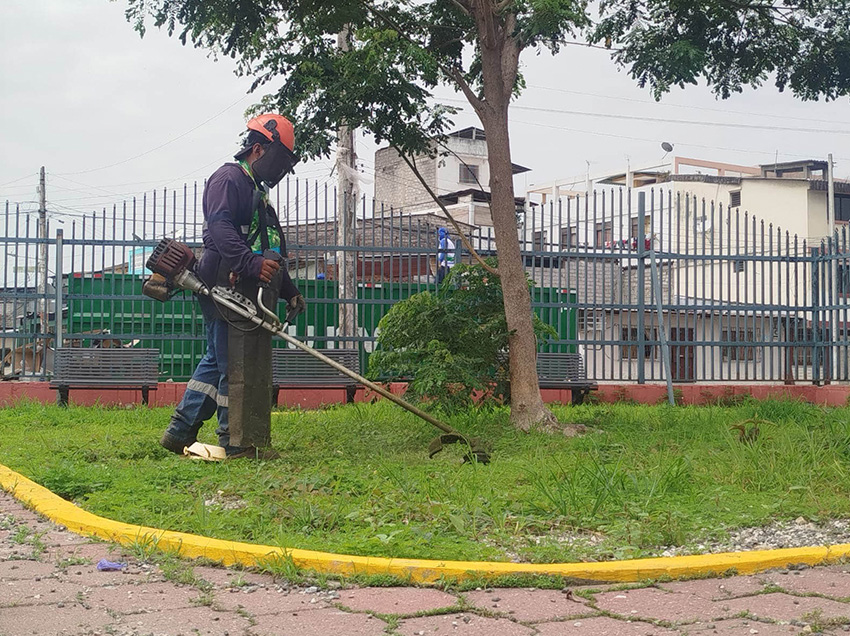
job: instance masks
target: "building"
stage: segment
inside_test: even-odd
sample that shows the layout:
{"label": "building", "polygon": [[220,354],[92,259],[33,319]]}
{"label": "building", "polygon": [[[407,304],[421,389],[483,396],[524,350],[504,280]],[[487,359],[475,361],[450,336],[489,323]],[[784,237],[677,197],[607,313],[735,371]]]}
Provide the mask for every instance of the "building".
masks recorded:
{"label": "building", "polygon": [[[848,361],[826,353],[826,347],[843,337],[850,283],[850,267],[846,252],[850,203],[850,183],[835,180],[835,226],[841,237],[837,245],[822,242],[830,231],[827,207],[826,161],[801,161],[752,167],[676,157],[669,165],[605,175],[591,180],[592,194],[565,189],[562,181],[531,189],[528,199],[539,203],[525,230],[526,245],[537,252],[563,254],[578,273],[559,279],[565,284],[579,283],[579,326],[592,378],[663,379],[661,344],[666,339],[670,344],[671,376],[678,381],[706,381],[830,378],[830,364],[846,376]],[[647,257],[651,253],[658,276],[653,280]],[[606,277],[595,275],[604,264],[611,269]]]}
{"label": "building", "polygon": [[[449,134],[445,144],[434,145],[433,156],[423,155],[415,158],[415,165],[430,189],[439,196],[453,218],[468,225],[478,227],[493,227],[489,204],[489,184],[490,176],[486,138],[483,129],[470,127]],[[377,212],[394,210],[396,214],[412,215],[423,214],[445,215],[405,161],[393,147],[385,147],[375,152],[375,174],[374,197]],[[524,167],[513,163],[513,175],[530,171]],[[524,198],[518,198],[516,202],[520,211],[524,205]]]}

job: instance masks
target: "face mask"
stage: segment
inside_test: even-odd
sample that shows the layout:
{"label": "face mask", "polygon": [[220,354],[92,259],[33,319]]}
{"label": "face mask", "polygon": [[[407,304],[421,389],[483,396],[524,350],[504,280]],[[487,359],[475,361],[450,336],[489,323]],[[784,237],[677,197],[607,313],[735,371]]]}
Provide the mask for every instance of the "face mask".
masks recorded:
{"label": "face mask", "polygon": [[251,165],[253,175],[258,182],[264,182],[271,188],[275,187],[285,175],[292,171],[299,158],[280,141],[274,141],[266,146],[264,154]]}

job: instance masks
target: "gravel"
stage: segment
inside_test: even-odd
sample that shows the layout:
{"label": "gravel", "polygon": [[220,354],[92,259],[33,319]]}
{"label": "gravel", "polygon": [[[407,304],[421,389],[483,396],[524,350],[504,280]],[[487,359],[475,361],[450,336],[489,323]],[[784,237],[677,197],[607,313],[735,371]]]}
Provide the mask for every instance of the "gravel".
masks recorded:
{"label": "gravel", "polygon": [[713,554],[727,552],[805,547],[850,543],[850,520],[844,519],[831,520],[819,523],[812,522],[801,517],[791,521],[775,522],[767,526],[740,529],[731,531],[728,537],[723,540],[690,546],[681,546],[662,548],[659,556],[672,556],[690,554]]}

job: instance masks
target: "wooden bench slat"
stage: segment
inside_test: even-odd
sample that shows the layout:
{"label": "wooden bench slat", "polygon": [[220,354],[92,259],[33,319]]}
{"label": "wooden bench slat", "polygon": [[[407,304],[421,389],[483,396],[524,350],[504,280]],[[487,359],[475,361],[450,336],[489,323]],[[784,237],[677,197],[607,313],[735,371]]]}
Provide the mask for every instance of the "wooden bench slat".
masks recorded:
{"label": "wooden bench slat", "polygon": [[58,389],[59,393],[58,401],[60,405],[67,405],[68,393],[71,388],[138,388],[142,390],[143,402],[147,404],[148,392],[157,388],[159,376],[159,351],[155,349],[114,349],[60,348],[55,351],[53,375],[50,387]]}
{"label": "wooden bench slat", "polygon": [[566,388],[571,390],[573,404],[580,404],[589,392],[598,388],[598,383],[587,379],[586,369],[581,353],[564,353],[542,352],[537,355],[537,369],[540,388]]}
{"label": "wooden bench slat", "polygon": [[[272,355],[272,381],[276,403],[279,390],[283,388],[312,387],[337,387],[347,389],[347,402],[352,402],[358,382],[322,361],[299,349],[275,348]],[[350,349],[323,349],[321,353],[351,370],[359,373],[359,351]]]}

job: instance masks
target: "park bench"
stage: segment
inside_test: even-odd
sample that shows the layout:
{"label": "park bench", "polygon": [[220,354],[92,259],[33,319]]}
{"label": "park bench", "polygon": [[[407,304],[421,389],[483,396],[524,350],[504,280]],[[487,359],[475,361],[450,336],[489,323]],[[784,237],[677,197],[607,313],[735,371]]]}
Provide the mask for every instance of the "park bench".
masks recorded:
{"label": "park bench", "polygon": [[[344,388],[346,392],[346,403],[352,403],[358,386],[357,382],[324,362],[299,349],[275,348],[272,354],[272,370],[273,404],[277,404],[280,390],[284,388]],[[359,351],[352,349],[322,349],[321,353],[356,373],[359,373]]]}
{"label": "park bench", "polygon": [[67,406],[70,389],[86,388],[111,389],[141,389],[143,405],[149,404],[149,392],[157,388],[159,373],[159,351],[155,349],[113,348],[60,348],[55,351],[53,375],[50,387],[58,390],[57,403],[61,406]]}
{"label": "park bench", "polygon": [[570,389],[572,404],[577,405],[582,403],[587,395],[598,388],[597,382],[587,380],[586,369],[581,353],[558,353],[542,352],[537,354],[537,370],[540,389]]}

